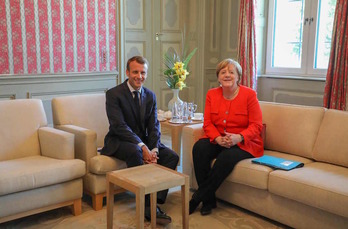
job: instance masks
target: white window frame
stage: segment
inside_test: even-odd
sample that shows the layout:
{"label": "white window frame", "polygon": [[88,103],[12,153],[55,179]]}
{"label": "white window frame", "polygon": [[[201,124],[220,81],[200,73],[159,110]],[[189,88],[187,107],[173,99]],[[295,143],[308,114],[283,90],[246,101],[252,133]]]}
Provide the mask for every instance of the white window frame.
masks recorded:
{"label": "white window frame", "polygon": [[324,78],[326,77],[327,69],[314,69],[314,62],[316,34],[316,30],[318,26],[318,4],[319,0],[305,0],[304,18],[314,18],[309,24],[307,21],[303,28],[302,54],[301,61],[301,68],[288,68],[272,67],[272,53],[274,30],[273,32],[274,24],[274,14],[275,0],[269,0],[268,23],[267,38],[266,61],[266,75],[278,75],[300,77],[307,77]]}

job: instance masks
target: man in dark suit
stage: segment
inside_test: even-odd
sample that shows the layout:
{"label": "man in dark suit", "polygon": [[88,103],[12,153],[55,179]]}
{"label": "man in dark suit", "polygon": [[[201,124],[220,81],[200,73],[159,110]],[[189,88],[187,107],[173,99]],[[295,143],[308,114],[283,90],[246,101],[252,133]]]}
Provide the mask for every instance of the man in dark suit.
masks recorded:
{"label": "man in dark suit", "polygon": [[[107,91],[106,96],[106,110],[109,121],[109,131],[105,138],[103,147],[101,154],[115,157],[126,162],[128,167],[132,167],[142,165],[145,163],[157,163],[174,170],[178,164],[179,158],[175,152],[163,145],[160,141],[160,131],[159,122],[157,119],[157,106],[155,94],[151,91],[143,86],[147,76],[148,62],[144,57],[138,56],[128,59],[126,73],[128,78],[125,82]],[[167,224],[171,222],[171,218],[157,206],[157,223],[162,224]],[[151,220],[149,195],[145,196],[145,219]],[[168,190],[164,190],[157,194],[157,203],[164,204]]]}

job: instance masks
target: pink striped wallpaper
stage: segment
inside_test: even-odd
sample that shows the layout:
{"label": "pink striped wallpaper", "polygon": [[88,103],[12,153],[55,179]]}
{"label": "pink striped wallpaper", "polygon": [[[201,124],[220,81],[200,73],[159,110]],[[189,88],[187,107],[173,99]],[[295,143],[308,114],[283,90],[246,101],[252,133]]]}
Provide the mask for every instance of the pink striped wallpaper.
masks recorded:
{"label": "pink striped wallpaper", "polygon": [[11,23],[12,34],[13,52],[13,65],[14,69],[16,69],[17,74],[23,74],[23,51],[22,53],[23,48],[22,44],[21,27],[21,21],[20,12],[19,1],[11,1],[12,5],[10,9],[10,16],[13,23]]}
{"label": "pink striped wallpaper", "polygon": [[66,71],[69,72],[74,72],[74,54],[73,35],[73,30],[72,11],[72,5],[71,1],[65,1],[64,4],[64,21],[65,27],[64,25],[65,33],[65,53],[66,59],[65,57],[66,67]]}
{"label": "pink striped wallpaper", "polygon": [[[40,53],[39,53],[41,61],[41,72],[39,69],[38,73],[45,73],[49,73],[50,69],[50,65],[49,60],[50,56],[49,49],[49,38],[48,31],[49,33],[48,24],[47,5],[47,1],[43,0],[38,0],[38,12],[39,18],[38,16],[39,29]],[[18,72],[17,72],[15,67],[14,72],[14,74],[22,74]],[[16,35],[19,36],[22,34],[18,34],[12,33],[12,36]],[[14,41],[13,43],[14,47],[16,45]],[[11,9],[13,8],[12,6]]]}
{"label": "pink striped wallpaper", "polygon": [[1,68],[0,72],[4,74],[8,74],[9,72],[8,56],[7,43],[6,45],[7,40],[6,25],[6,21],[3,19],[6,19],[5,2],[6,1],[0,1],[0,70]]}
{"label": "pink striped wallpaper", "polygon": [[[88,1],[87,9],[91,9],[88,13],[87,18],[88,16],[88,33],[93,35],[89,36],[88,37],[88,50],[89,56],[95,56],[96,54],[96,41],[95,36],[96,28],[95,29],[96,24],[94,18],[95,20],[95,6],[92,1]],[[94,60],[94,59],[89,57],[88,60],[89,67],[90,71],[95,71],[96,69],[96,64]]]}
{"label": "pink striped wallpaper", "polygon": [[30,74],[36,74],[37,72],[36,66],[37,66],[36,58],[35,39],[35,23],[34,8],[33,4],[31,4],[25,9],[25,13],[26,17],[25,16],[26,22],[25,28],[26,32],[26,36],[27,52],[28,72]]}
{"label": "pink striped wallpaper", "polygon": [[79,72],[98,72],[115,71],[117,58],[116,55],[116,4],[114,0],[0,0],[0,75],[9,74],[15,75],[32,74],[49,74]]}
{"label": "pink striped wallpaper", "polygon": [[[106,46],[105,31],[106,31],[105,20],[105,15],[103,14],[99,14],[99,23],[100,21],[99,30],[99,43],[101,47],[105,47]],[[104,70],[106,66],[103,55],[104,51],[105,53],[105,48],[102,50],[101,51],[101,57],[102,57],[100,65],[100,69]],[[99,7],[100,11],[104,11],[105,9],[105,4],[102,4],[100,1],[99,3]]]}

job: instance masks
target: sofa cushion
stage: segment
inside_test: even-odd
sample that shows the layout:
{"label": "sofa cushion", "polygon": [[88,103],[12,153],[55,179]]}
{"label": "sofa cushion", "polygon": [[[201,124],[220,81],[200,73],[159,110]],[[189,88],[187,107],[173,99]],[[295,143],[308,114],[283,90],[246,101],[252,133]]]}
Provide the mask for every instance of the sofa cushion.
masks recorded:
{"label": "sofa cushion", "polygon": [[326,111],[320,128],[315,146],[313,152],[313,157],[315,160],[343,166],[348,167],[348,129],[348,112],[344,111],[340,111],[332,109]]}
{"label": "sofa cushion", "polygon": [[73,125],[81,127],[95,131],[97,135],[97,147],[102,147],[104,144],[104,138],[108,131],[109,125],[108,119],[106,114],[105,101],[105,94],[89,94],[85,95],[66,96],[52,99],[52,106],[53,122],[55,126],[64,125]]}
{"label": "sofa cushion", "polygon": [[47,125],[46,115],[41,100],[35,99],[17,99],[19,100],[0,101],[0,147],[0,161],[9,160],[29,156],[40,155],[40,150],[38,134],[38,129],[43,126]]}
{"label": "sofa cushion", "polygon": [[[227,181],[241,184],[249,186],[260,189],[266,190],[268,189],[268,185],[269,173],[273,171],[273,169],[267,166],[257,164],[250,162],[254,159],[247,159],[242,161],[237,164],[232,172],[226,179]],[[313,162],[312,160],[294,155],[267,150],[265,150],[264,153],[266,155],[278,157],[301,162],[305,164]]]}
{"label": "sofa cushion", "polygon": [[260,189],[267,190],[268,188],[268,179],[269,173],[273,170],[270,168],[265,166],[261,166],[253,163],[250,161],[253,159],[246,159],[241,161],[235,166],[235,167],[231,173],[225,180],[225,182],[232,182],[241,184],[249,186]]}
{"label": "sofa cushion", "polygon": [[277,170],[270,173],[269,180],[269,191],[280,196],[288,198],[332,213],[340,215],[344,217],[348,217],[348,213],[347,209],[348,205],[348,170],[344,167],[319,162],[307,163],[304,167],[288,171]]}
{"label": "sofa cushion", "polygon": [[263,123],[267,124],[266,136],[267,134],[266,140],[264,145],[265,149],[283,152],[304,157],[311,158],[312,156],[312,152],[320,125],[326,108],[318,107],[303,106],[297,105],[281,104],[266,102],[260,102],[263,116]]}
{"label": "sofa cushion", "polygon": [[126,168],[127,166],[125,162],[116,158],[108,156],[102,155],[98,155],[93,157],[90,159],[89,171],[92,173],[100,175],[104,175],[108,172],[120,169]]}
{"label": "sofa cushion", "polygon": [[85,164],[82,160],[76,159],[66,160],[62,160],[41,156],[33,156],[0,162],[0,183],[0,196],[6,194],[28,190],[72,180],[83,176],[86,171]]}

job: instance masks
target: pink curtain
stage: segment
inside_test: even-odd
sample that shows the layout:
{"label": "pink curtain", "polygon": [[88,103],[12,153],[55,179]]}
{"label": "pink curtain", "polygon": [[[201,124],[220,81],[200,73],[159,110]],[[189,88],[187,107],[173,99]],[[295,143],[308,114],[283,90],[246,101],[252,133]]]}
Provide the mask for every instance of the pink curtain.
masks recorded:
{"label": "pink curtain", "polygon": [[241,84],[247,86],[256,90],[257,88],[257,78],[256,73],[257,69],[256,60],[256,47],[255,24],[255,5],[254,0],[240,0],[240,8],[239,25],[238,32],[239,36],[238,43],[238,60],[243,70],[243,75],[241,80]]}
{"label": "pink curtain", "polygon": [[331,49],[329,64],[326,78],[326,82],[324,96],[324,107],[336,109],[341,110],[347,110],[347,99],[348,93],[347,89],[348,73],[348,63],[347,65],[348,57],[348,33],[347,26],[348,22],[347,7],[347,0],[337,0],[333,30],[332,36]]}

